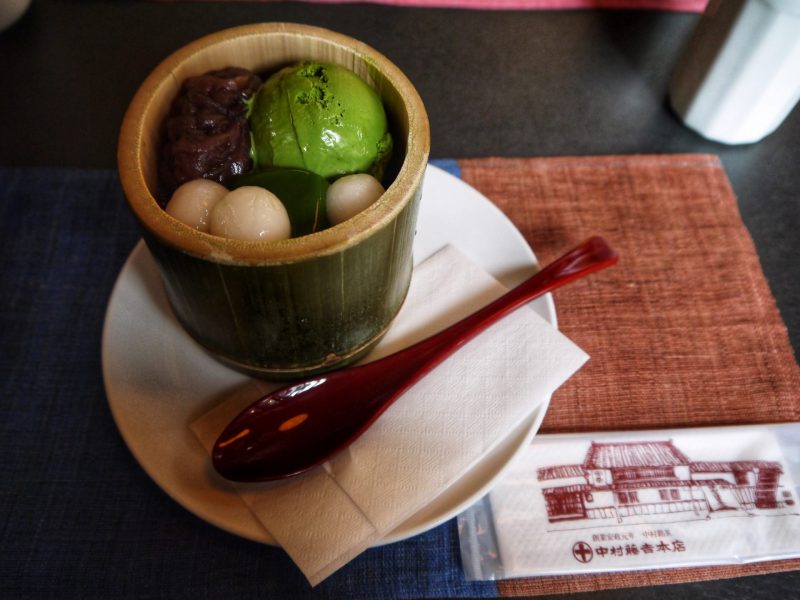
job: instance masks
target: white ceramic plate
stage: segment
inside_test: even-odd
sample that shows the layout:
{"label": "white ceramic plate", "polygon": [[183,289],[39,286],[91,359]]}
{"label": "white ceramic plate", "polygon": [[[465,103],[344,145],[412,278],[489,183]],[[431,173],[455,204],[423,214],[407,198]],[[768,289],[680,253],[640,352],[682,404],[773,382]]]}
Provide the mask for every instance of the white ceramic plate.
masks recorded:
{"label": "white ceramic plate", "polygon": [[[256,541],[274,544],[274,540],[254,517],[232,488],[210,476],[210,459],[187,425],[224,398],[249,384],[250,379],[216,362],[183,331],[171,313],[154,262],[141,241],[127,260],[117,280],[106,314],[102,348],[103,374],[108,401],[119,431],[138,462],[157,484],[176,501],[201,518],[229,532]],[[537,270],[536,258],[518,230],[493,204],[466,183],[431,165],[426,174],[413,256],[417,264],[449,242],[510,288]],[[534,436],[544,416],[549,398],[490,454],[430,504],[392,532],[382,543],[394,542],[421,533],[453,517],[488,492],[495,480]],[[550,294],[532,303],[534,310],[556,326],[555,308]]]}

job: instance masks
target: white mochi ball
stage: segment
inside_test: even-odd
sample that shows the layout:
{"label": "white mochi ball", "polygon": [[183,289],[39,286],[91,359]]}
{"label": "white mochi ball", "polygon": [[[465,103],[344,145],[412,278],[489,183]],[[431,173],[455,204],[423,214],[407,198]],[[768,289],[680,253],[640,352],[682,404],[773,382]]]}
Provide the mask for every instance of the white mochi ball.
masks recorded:
{"label": "white mochi ball", "polygon": [[333,226],[354,216],[375,202],[385,191],[380,182],[370,174],[355,174],[342,177],[331,184],[326,193],[326,203],[328,219]]}
{"label": "white mochi ball", "polygon": [[169,215],[202,232],[209,232],[209,214],[214,205],[229,192],[226,187],[217,182],[205,179],[196,179],[183,184],[175,190],[165,209]]}
{"label": "white mochi ball", "polygon": [[292,233],[288,214],[283,204],[275,195],[263,188],[252,186],[243,186],[228,193],[211,210],[209,232],[213,235],[235,239],[248,240],[275,241],[289,238]]}

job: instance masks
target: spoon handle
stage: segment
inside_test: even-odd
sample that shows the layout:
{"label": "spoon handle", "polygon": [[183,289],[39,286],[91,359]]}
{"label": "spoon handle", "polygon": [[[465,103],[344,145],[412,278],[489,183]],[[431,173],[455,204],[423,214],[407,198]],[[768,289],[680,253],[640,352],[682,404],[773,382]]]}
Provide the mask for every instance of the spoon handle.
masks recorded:
{"label": "spoon handle", "polygon": [[432,336],[382,360],[381,362],[394,362],[399,366],[414,363],[417,370],[415,377],[410,378],[399,392],[404,391],[462,346],[506,315],[527,303],[544,294],[559,288],[577,279],[616,264],[619,257],[615,250],[602,237],[596,236],[585,241],[491,303],[469,316]]}

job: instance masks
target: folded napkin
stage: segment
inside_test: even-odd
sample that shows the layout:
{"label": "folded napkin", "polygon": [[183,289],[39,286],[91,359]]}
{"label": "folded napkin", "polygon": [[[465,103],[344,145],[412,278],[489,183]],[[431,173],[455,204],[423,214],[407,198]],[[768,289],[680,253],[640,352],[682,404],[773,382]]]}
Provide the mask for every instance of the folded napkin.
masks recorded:
{"label": "folded napkin", "polygon": [[[313,586],[382,538],[437,497],[486,455],[589,358],[586,354],[532,310],[524,308],[513,313],[471,341],[414,386],[376,421],[365,435],[323,467],[280,483],[232,484],[254,514],[293,559]],[[378,358],[426,337],[468,315],[504,293],[505,288],[449,245],[416,268],[407,299],[389,333],[367,360]],[[209,452],[220,430],[255,396],[245,398],[237,394],[190,425]]]}

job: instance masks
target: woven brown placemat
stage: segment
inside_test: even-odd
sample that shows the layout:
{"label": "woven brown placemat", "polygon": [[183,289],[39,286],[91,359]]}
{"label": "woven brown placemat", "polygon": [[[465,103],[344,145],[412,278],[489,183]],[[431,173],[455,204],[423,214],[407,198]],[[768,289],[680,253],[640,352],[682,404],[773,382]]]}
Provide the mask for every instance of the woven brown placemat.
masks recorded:
{"label": "woven brown placemat", "polygon": [[[706,155],[627,156],[459,160],[462,178],[491,199],[518,227],[544,265],[591,234],[606,236],[622,257],[617,265],[554,294],[560,329],[591,355],[591,360],[554,395],[541,432],[624,430],[800,421],[800,372],[785,327],[761,270],[755,248],[739,214],[735,198],[718,157]],[[503,595],[535,595],[683,582],[800,569],[800,560],[743,565],[567,577],[547,577],[502,581],[499,588]]]}

